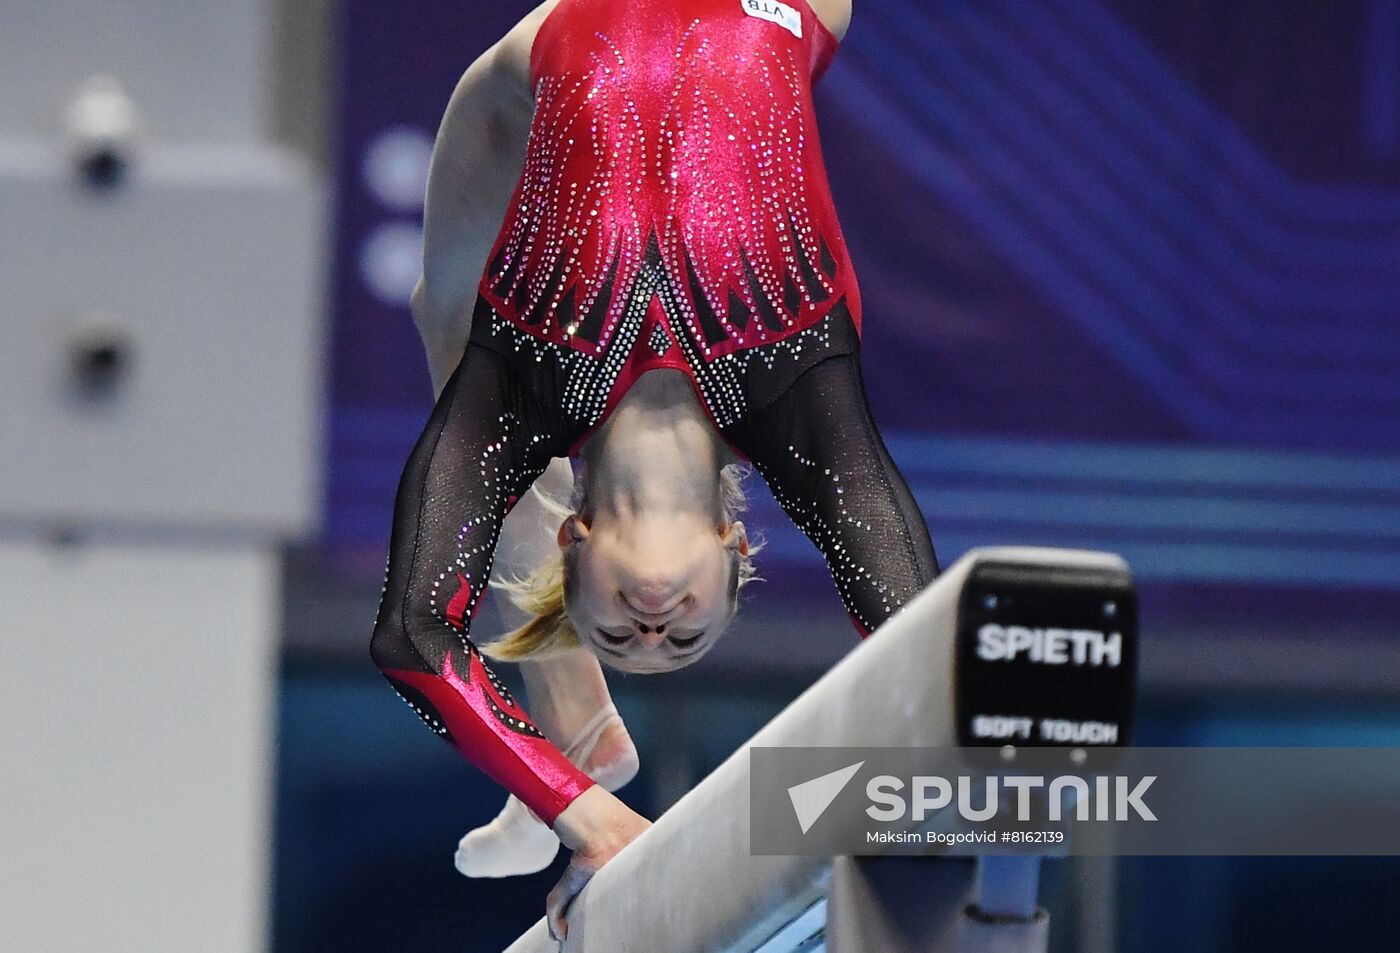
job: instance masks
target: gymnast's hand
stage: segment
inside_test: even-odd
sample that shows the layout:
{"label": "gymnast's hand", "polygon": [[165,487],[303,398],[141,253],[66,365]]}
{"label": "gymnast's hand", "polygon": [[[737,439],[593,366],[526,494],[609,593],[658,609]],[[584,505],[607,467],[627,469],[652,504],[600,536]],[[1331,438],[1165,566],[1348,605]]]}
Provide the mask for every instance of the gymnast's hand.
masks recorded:
{"label": "gymnast's hand", "polygon": [[634,812],[601,785],[594,785],[582,793],[556,818],[554,828],[562,843],[573,851],[571,862],[561,879],[547,897],[546,916],[551,936],[562,942],[567,934],[566,911],[572,901],[601,867],[650,826],[650,822]]}

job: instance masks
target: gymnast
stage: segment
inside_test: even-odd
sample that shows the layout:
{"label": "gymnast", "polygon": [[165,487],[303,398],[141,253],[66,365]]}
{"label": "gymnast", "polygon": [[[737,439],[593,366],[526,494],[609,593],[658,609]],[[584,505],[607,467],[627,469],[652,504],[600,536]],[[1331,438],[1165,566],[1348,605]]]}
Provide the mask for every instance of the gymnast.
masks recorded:
{"label": "gymnast", "polygon": [[[438,131],[427,191],[423,274],[411,301],[439,398],[398,485],[385,588],[371,643],[372,660],[423,721],[511,794],[500,817],[461,839],[456,865],[471,876],[500,876],[542,869],[564,843],[574,855],[545,905],[552,934],[565,935],[565,909],[592,874],[649,825],[611,793],[637,773],[637,753],[611,702],[600,663],[625,672],[660,673],[690,665],[711,649],[736,612],[739,588],[754,577],[753,546],[742,522],[742,474],[756,468],[790,518],[820,549],[858,634],[866,636],[933,579],[938,567],[925,522],[872,422],[862,378],[860,294],[827,184],[811,96],[850,19],[850,0],[550,0],[533,11],[464,73]],[[485,652],[521,664],[534,720],[488,667],[470,633],[499,552],[498,577],[521,623]]]}

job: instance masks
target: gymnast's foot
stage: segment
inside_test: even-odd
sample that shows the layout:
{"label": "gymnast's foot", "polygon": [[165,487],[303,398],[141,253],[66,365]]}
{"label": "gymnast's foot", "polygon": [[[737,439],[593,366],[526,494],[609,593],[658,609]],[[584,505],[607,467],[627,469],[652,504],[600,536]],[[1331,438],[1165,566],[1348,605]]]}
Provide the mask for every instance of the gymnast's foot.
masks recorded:
{"label": "gymnast's foot", "polygon": [[[460,840],[454,863],[463,875],[476,878],[524,875],[542,870],[552,862],[560,845],[558,837],[517,798],[511,795],[500,813],[489,823],[470,832]],[[595,714],[563,752],[572,762],[608,791],[615,791],[630,781],[638,771],[639,763],[635,747],[614,707],[610,704]]]}
{"label": "gymnast's foot", "polygon": [[631,781],[638,774],[639,762],[637,750],[625,726],[613,705],[607,704],[589,723],[565,752],[572,762],[610,792],[615,792]]}

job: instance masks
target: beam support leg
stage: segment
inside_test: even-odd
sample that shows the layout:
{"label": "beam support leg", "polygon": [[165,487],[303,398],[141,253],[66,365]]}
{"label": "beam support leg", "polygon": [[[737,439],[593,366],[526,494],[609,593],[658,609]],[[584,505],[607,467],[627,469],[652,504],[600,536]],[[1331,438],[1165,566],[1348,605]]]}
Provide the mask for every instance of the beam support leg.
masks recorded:
{"label": "beam support leg", "polygon": [[887,856],[835,857],[829,900],[826,940],[829,953],[954,953],[957,927],[974,888],[976,863],[973,858]]}
{"label": "beam support leg", "polygon": [[834,858],[825,943],[830,953],[1044,953],[1048,944],[1048,914],[1038,909],[1029,918],[984,916],[973,910],[979,886],[978,860],[971,858],[879,856]]}

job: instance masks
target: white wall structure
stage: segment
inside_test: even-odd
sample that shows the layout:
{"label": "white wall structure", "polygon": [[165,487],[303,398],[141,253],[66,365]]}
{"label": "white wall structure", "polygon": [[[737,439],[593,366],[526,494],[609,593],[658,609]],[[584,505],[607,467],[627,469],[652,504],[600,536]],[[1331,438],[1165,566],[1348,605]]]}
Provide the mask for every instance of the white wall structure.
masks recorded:
{"label": "white wall structure", "polygon": [[5,29],[0,32],[0,127],[8,134],[56,135],[62,131],[63,115],[75,87],[93,74],[104,73],[119,76],[141,107],[147,127],[162,140],[238,143],[261,137],[270,129],[269,114],[273,93],[266,80],[271,59],[267,33],[272,0],[237,0],[223,4],[197,0],[116,0],[104,4],[77,0],[0,0]]}
{"label": "white wall structure", "polygon": [[325,189],[305,158],[272,140],[272,0],[43,0],[0,0],[0,444],[0,935],[0,949],[69,953],[171,950],[252,953],[268,948],[272,778],[281,547],[316,527],[320,495]]}
{"label": "white wall structure", "polygon": [[264,949],[269,885],[269,793],[271,786],[278,567],[257,545],[198,547],[110,544],[48,547],[24,543],[0,543],[0,591],[3,595],[4,677],[0,700],[0,949],[41,953],[187,951],[239,953]]}
{"label": "white wall structure", "polygon": [[[35,524],[133,524],[280,534],[303,531],[318,507],[320,409],[318,293],[320,194],[304,164],[274,148],[152,146],[137,153],[128,184],[97,195],[75,183],[64,152],[52,146],[10,150],[8,163],[0,145],[0,302],[4,331],[0,357],[0,519]],[[79,380],[82,352],[105,345],[121,349],[110,385]]]}

